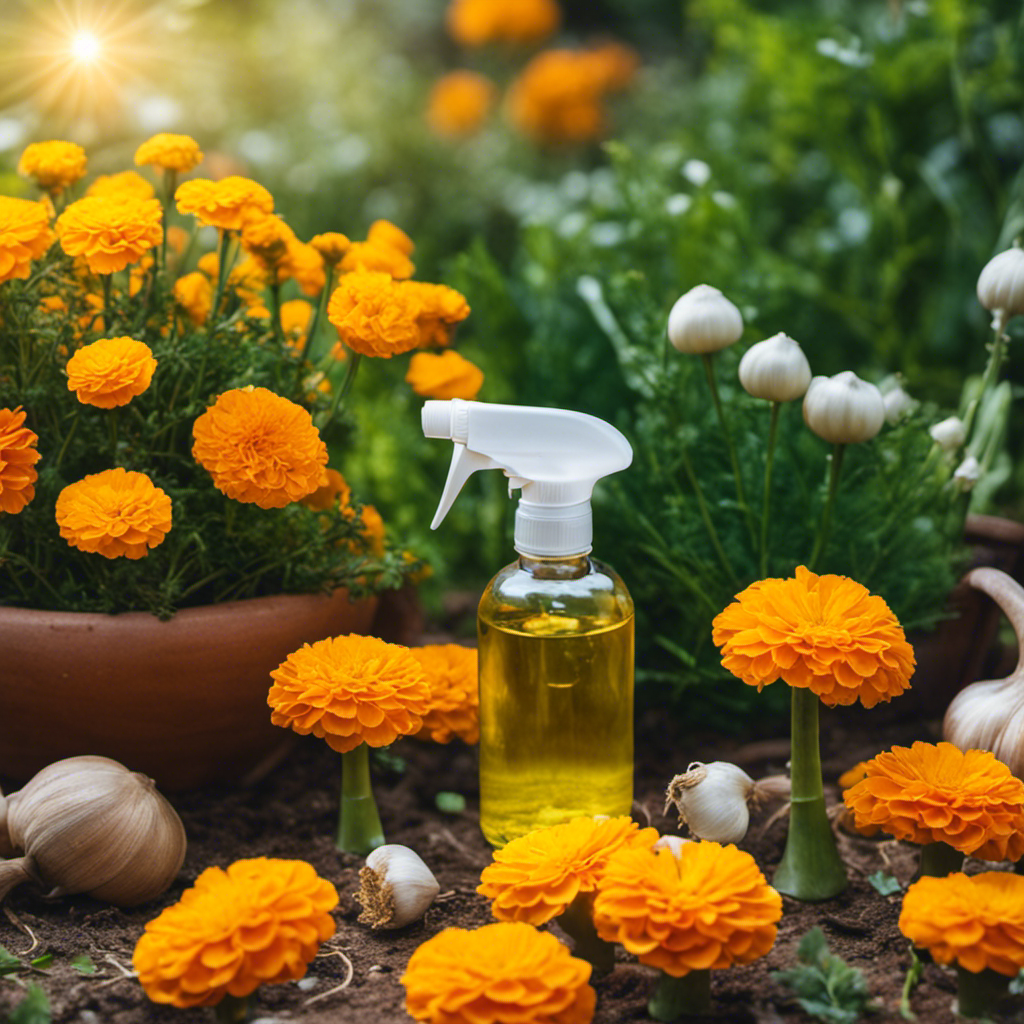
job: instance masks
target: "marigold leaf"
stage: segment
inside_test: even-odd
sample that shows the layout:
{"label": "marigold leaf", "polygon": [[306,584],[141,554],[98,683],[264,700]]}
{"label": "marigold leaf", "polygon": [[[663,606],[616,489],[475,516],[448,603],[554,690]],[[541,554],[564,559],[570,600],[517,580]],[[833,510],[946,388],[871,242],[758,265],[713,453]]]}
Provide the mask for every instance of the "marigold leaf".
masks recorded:
{"label": "marigold leaf", "polygon": [[35,958],[30,961],[30,965],[38,970],[42,970],[51,966],[54,958],[53,953],[47,953]]}
{"label": "marigold leaf", "polygon": [[5,947],[0,946],[0,977],[18,970],[23,966],[19,958],[10,953]]}
{"label": "marigold leaf", "polygon": [[881,870],[879,870],[867,877],[867,880],[877,892],[884,896],[895,894],[901,890],[901,886],[897,879]]}
{"label": "marigold leaf", "polygon": [[453,792],[439,792],[435,798],[435,804],[438,810],[444,813],[453,814],[460,814],[466,809],[466,802],[465,797],[461,794]]}
{"label": "marigold leaf", "polygon": [[52,1020],[49,1003],[44,991],[37,985],[29,985],[26,995],[22,1001],[6,1018],[8,1024],[51,1024]]}
{"label": "marigold leaf", "polygon": [[90,975],[97,973],[97,967],[88,955],[81,954],[74,957],[71,961],[70,966],[81,974]]}

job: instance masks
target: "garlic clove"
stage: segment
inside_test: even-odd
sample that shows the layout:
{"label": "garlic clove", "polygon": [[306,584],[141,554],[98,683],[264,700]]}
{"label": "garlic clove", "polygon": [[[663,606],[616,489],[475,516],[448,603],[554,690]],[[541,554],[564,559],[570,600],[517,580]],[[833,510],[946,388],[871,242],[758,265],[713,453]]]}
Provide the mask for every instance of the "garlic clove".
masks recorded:
{"label": "garlic clove", "polygon": [[845,371],[830,378],[822,377],[813,378],[804,397],[803,410],[805,421],[810,429],[821,438],[834,444],[862,443],[878,435],[885,420],[885,410],[881,394],[876,386],[861,379],[851,371]]}
{"label": "garlic clove", "polygon": [[739,309],[717,289],[702,283],[691,289],[676,301],[669,314],[667,330],[670,343],[680,352],[695,354],[708,354],[725,348],[739,340],[743,330],[743,322]]}
{"label": "garlic clove", "polygon": [[439,893],[440,887],[434,875],[416,852],[400,844],[387,844],[376,849],[368,857],[360,873],[361,887],[355,898],[364,908],[358,919],[374,928],[395,929],[403,927],[421,918]]}
{"label": "garlic clove", "polygon": [[687,824],[692,834],[698,838],[726,844],[739,842],[745,835],[749,826],[749,813],[748,800],[754,788],[754,781],[745,771],[731,763],[718,761],[705,764],[698,762],[691,763],[686,773],[674,777],[667,788],[666,813],[669,806],[675,805],[681,821]]}
{"label": "garlic clove", "polygon": [[1003,315],[1003,320],[1024,312],[1024,252],[1016,246],[993,257],[982,270],[977,283],[977,296],[983,307],[992,312],[1000,311]]}
{"label": "garlic clove", "polygon": [[812,379],[809,363],[799,344],[782,332],[752,346],[743,356],[739,364],[738,375],[742,386],[752,396],[776,402],[787,402],[803,397]]}

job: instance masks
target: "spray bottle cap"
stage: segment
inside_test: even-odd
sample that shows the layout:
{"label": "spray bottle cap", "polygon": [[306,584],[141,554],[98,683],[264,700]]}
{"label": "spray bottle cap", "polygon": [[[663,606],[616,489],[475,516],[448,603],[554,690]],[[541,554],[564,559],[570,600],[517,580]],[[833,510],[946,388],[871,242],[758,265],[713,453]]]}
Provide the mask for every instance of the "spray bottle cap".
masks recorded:
{"label": "spray bottle cap", "polygon": [[590,500],[596,480],[630,466],[633,451],[622,433],[595,416],[559,409],[492,404],[455,399],[426,401],[422,411],[422,426],[426,437],[451,439],[455,445],[447,480],[431,528],[438,528],[467,479],[476,470],[497,468],[509,478],[509,495],[518,488],[522,491],[515,518],[514,548],[523,555],[563,557],[590,552],[592,545],[592,518]]}

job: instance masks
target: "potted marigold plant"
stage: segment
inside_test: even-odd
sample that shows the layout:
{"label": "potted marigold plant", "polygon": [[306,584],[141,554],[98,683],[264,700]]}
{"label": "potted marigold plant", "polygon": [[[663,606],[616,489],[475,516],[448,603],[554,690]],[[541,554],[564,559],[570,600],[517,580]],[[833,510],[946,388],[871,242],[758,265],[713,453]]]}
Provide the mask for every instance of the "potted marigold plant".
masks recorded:
{"label": "potted marigold plant", "polygon": [[[274,198],[261,184],[241,178],[177,180],[198,166],[203,154],[188,135],[157,135],[138,148],[135,164],[155,169],[156,183],[133,170],[96,179],[81,194],[87,154],[71,142],[30,145],[18,168],[41,190],[39,200],[0,196],[0,641],[6,653],[2,695],[7,727],[0,745],[0,773],[24,777],[58,757],[84,753],[113,755],[174,788],[235,774],[272,755],[281,734],[266,722],[265,697],[270,671],[302,643],[370,627],[376,592],[399,586],[418,563],[386,543],[381,516],[355,499],[329,457],[341,458],[352,433],[343,409],[362,355],[384,358],[425,345],[445,343],[469,307],[452,289],[411,281],[413,242],[394,225],[378,221],[362,243],[333,232],[303,243],[274,211]],[[216,251],[201,252],[212,228],[220,236]]]}

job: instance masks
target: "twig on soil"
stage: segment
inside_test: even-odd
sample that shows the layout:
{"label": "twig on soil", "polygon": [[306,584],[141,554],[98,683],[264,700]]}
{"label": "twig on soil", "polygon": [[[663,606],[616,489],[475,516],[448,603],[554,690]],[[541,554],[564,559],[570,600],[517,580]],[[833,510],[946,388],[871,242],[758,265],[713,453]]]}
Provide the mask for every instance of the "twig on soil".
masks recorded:
{"label": "twig on soil", "polygon": [[135,972],[131,971],[126,968],[110,953],[105,953],[104,959],[115,966],[122,974],[122,976],[129,978],[134,978],[137,976]]}
{"label": "twig on soil", "polygon": [[451,844],[456,849],[474,866],[483,866],[483,863],[477,854],[454,836],[448,828],[442,827],[435,833],[431,833],[430,840],[436,842],[438,837],[442,838]]}
{"label": "twig on soil", "polygon": [[758,839],[763,838],[770,828],[779,820],[788,814],[791,806],[791,802],[787,802],[771,815],[761,828],[758,834]]}
{"label": "twig on soil", "polygon": [[434,900],[435,903],[441,902],[445,902],[457,896],[459,891],[453,889],[444,893],[440,893]]}
{"label": "twig on soil", "polygon": [[347,988],[353,979],[354,975],[354,968],[352,962],[344,953],[339,950],[333,950],[325,954],[321,954],[321,956],[339,956],[344,962],[347,969],[347,974],[343,982],[339,985],[306,1000],[303,1005],[307,1006],[327,998],[340,992]]}
{"label": "twig on soil", "polygon": [[4,911],[6,916],[10,922],[27,936],[31,940],[31,944],[29,948],[16,955],[24,957],[33,952],[39,946],[39,940],[31,929],[9,908],[5,906]]}

